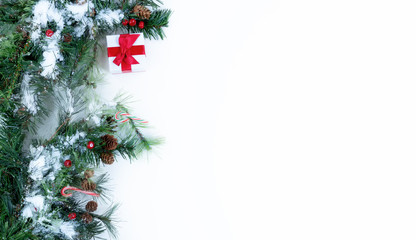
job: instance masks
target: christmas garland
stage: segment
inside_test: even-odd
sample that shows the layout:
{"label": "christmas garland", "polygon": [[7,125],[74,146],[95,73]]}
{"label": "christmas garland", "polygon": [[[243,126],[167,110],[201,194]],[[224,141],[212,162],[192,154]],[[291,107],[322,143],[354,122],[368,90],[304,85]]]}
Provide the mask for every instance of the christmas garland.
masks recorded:
{"label": "christmas garland", "polygon": [[111,102],[103,102],[94,90],[100,82],[102,73],[96,64],[97,52],[100,46],[99,42],[107,35],[108,44],[113,40],[117,46],[108,47],[110,71],[121,72],[142,70],[145,59],[143,39],[163,39],[165,35],[163,30],[167,25],[172,11],[160,8],[161,1],[143,0],[129,1],[78,0],[3,0],[0,4],[0,158],[0,239],[95,239],[106,230],[112,238],[116,238],[117,232],[114,223],[114,212],[118,209],[116,204],[104,209],[111,202],[106,185],[110,176],[99,167],[123,159],[135,159],[159,143],[159,139],[146,136],[147,122],[130,114],[122,99],[118,98]]}

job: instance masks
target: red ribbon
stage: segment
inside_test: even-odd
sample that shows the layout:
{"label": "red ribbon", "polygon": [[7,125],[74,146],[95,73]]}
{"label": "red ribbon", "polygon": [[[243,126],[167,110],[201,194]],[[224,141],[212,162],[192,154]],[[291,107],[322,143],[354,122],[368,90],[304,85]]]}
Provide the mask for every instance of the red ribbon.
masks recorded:
{"label": "red ribbon", "polygon": [[108,57],[116,57],[113,62],[115,64],[119,67],[121,63],[121,67],[123,72],[127,71],[131,71],[131,64],[141,64],[131,55],[145,55],[145,50],[144,45],[133,46],[134,42],[139,38],[140,34],[121,34],[119,37],[119,43],[120,47],[108,47]]}
{"label": "red ribbon", "polygon": [[99,194],[92,192],[82,190],[74,187],[68,186],[63,188],[62,187],[61,194],[61,195],[65,197],[69,197],[72,196],[72,193],[65,193],[66,190],[72,190],[76,191],[89,195],[98,197],[99,195]]}

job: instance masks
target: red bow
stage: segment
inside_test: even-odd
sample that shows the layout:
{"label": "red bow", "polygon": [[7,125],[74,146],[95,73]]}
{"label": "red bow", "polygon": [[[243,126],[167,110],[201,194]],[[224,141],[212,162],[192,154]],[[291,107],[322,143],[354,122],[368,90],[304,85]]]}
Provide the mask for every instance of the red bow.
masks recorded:
{"label": "red bow", "polygon": [[132,55],[144,55],[145,53],[144,45],[133,46],[134,42],[139,38],[140,34],[121,34],[119,38],[119,43],[120,47],[108,47],[108,57],[116,57],[113,62],[118,66],[121,64],[122,71],[131,71],[131,64],[140,64]]}

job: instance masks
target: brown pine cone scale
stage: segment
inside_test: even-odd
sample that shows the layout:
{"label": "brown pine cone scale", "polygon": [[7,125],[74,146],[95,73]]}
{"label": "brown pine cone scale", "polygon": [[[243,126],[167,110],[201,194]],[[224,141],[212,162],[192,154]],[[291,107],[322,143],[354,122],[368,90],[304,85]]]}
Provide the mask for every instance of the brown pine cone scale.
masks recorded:
{"label": "brown pine cone scale", "polygon": [[89,201],[86,206],[86,208],[85,206],[86,211],[91,212],[93,212],[97,210],[98,206],[97,202],[93,201]]}
{"label": "brown pine cone scale", "polygon": [[109,152],[103,152],[105,153],[101,153],[100,156],[101,159],[104,164],[110,165],[114,163],[114,157],[113,153]]}
{"label": "brown pine cone scale", "polygon": [[92,191],[96,189],[96,183],[93,182],[87,179],[84,179],[81,184],[82,188],[87,191]]}
{"label": "brown pine cone scale", "polygon": [[72,37],[69,33],[65,33],[67,34],[64,34],[63,38],[65,39],[62,41],[67,42],[68,42],[68,43],[72,41]]}
{"label": "brown pine cone scale", "polygon": [[133,10],[133,11],[139,18],[144,19],[149,19],[151,15],[151,11],[149,9],[144,6],[140,5],[136,5]]}
{"label": "brown pine cone scale", "polygon": [[84,174],[85,178],[88,179],[94,176],[94,170],[90,169],[89,169],[85,171]]}
{"label": "brown pine cone scale", "polygon": [[117,138],[114,137],[114,136],[107,134],[101,137],[101,138],[104,142],[105,145],[102,147],[106,150],[110,150],[108,151],[115,150],[117,148],[118,142]]}
{"label": "brown pine cone scale", "polygon": [[81,218],[84,222],[88,224],[92,222],[93,218],[93,217],[87,212],[82,214]]}

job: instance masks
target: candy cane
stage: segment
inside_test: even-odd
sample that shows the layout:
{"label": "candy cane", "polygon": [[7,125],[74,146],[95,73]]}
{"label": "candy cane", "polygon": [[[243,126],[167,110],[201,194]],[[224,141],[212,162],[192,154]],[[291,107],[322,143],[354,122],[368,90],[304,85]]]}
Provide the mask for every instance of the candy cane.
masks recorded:
{"label": "candy cane", "polygon": [[99,194],[92,192],[82,190],[74,187],[68,186],[63,188],[62,187],[61,194],[61,195],[65,197],[69,197],[72,196],[72,193],[65,193],[66,190],[72,190],[76,191],[89,195],[98,197],[99,195]]}
{"label": "candy cane", "polygon": [[[138,121],[142,123],[148,123],[148,122],[141,119],[128,113],[123,113],[120,111],[116,113],[114,117],[117,122],[123,123],[129,121],[130,119],[136,121]],[[123,117],[120,117],[121,116]]]}

